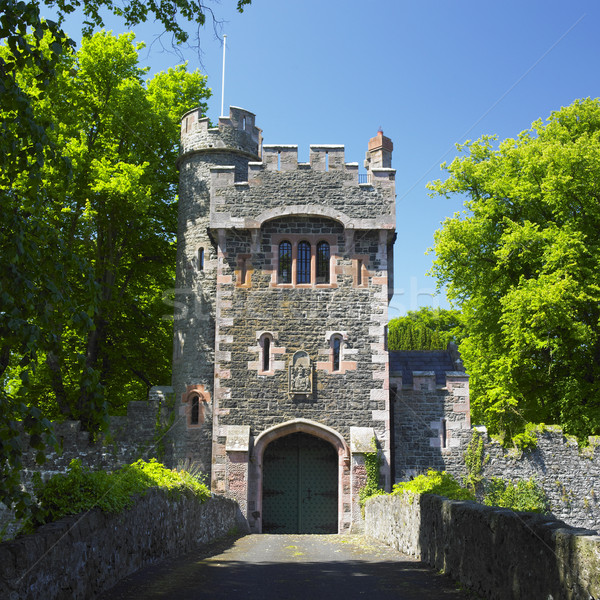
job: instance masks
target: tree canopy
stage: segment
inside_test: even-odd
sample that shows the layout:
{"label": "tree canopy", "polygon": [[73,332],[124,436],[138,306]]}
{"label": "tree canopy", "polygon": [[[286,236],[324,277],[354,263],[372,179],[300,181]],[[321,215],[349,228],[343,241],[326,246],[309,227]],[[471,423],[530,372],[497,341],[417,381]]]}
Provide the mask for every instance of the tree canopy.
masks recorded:
{"label": "tree canopy", "polygon": [[[37,62],[23,62],[14,81],[28,101],[26,126],[20,116],[20,105],[2,104],[2,124],[9,135],[2,138],[6,168],[0,175],[2,222],[0,230],[0,377],[3,383],[0,395],[0,463],[4,476],[0,499],[9,505],[18,497],[20,457],[15,420],[21,421],[42,461],[44,445],[53,441],[47,418],[78,418],[90,432],[100,430],[109,412],[121,412],[129,400],[146,398],[148,387],[169,379],[172,334],[170,322],[164,319],[163,293],[174,285],[177,159],[180,115],[195,105],[205,111],[210,92],[204,76],[181,65],[146,80],[146,70],[138,65],[138,52],[142,45],[134,42],[134,34],[115,36],[103,31],[83,40],[80,51],[53,52],[53,36],[46,31],[40,39],[26,35],[26,41],[37,44],[42,59],[53,59],[52,77],[46,78]],[[0,60],[17,62],[9,45],[0,47]],[[25,509],[26,499],[21,495],[18,508]]]}
{"label": "tree canopy", "polygon": [[463,331],[461,321],[461,313],[457,311],[437,308],[422,307],[416,311],[408,311],[407,315],[390,320],[388,327],[388,350],[393,351],[414,351],[445,350],[450,342],[459,342],[463,336]]}
{"label": "tree canopy", "polygon": [[435,236],[436,259],[432,270],[441,285],[447,284],[448,297],[462,308],[467,335],[460,348],[464,363],[471,376],[472,410],[475,422],[483,422],[493,432],[511,437],[523,430],[527,421],[560,424],[567,432],[582,438],[600,432],[600,104],[599,100],[584,99],[551,114],[545,123],[539,120],[516,138],[497,143],[493,135],[458,146],[462,155],[445,167],[449,178],[428,184],[434,195],[466,195],[465,211],[445,220]]}

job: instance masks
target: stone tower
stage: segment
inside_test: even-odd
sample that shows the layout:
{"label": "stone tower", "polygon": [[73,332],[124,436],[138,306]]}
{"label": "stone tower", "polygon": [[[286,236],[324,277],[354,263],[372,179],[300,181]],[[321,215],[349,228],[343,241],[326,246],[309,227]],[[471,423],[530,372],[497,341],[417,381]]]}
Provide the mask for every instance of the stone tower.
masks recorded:
{"label": "stone tower", "polygon": [[348,530],[359,518],[358,493],[366,479],[364,455],[378,446],[382,454],[381,480],[390,487],[390,425],[388,353],[384,341],[392,288],[392,249],[395,236],[395,172],[391,167],[392,142],[381,132],[369,142],[364,180],[359,182],[358,163],[346,163],[343,145],[310,146],[310,163],[298,163],[297,145],[263,145],[252,113],[232,106],[229,118],[221,118],[215,129],[194,110],[182,117],[180,169],[181,174],[173,384],[178,418],[174,428],[174,459],[189,458],[199,461],[211,477],[212,490],[236,498],[253,532],[335,532]]}
{"label": "stone tower", "polygon": [[254,126],[254,114],[238,108],[231,108],[229,118],[220,117],[217,128],[209,128],[209,119],[201,116],[198,108],[183,115],[181,123],[181,147],[178,165],[180,171],[177,261],[175,299],[173,374],[176,414],[173,430],[174,460],[187,459],[199,462],[204,472],[211,473],[211,451],[214,378],[216,295],[218,264],[215,231],[210,229],[211,169],[221,166],[237,181],[247,181],[248,162],[259,160],[262,132]]}

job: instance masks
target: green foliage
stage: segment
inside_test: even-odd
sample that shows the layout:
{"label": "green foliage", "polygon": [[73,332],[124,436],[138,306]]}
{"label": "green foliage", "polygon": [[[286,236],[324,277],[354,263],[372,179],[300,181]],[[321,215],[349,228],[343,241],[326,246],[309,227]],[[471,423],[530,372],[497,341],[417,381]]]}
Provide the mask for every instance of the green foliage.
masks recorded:
{"label": "green foliage", "polygon": [[[482,485],[485,492],[483,501],[485,505],[502,507],[517,511],[545,513],[549,512],[549,503],[545,492],[533,478],[527,481],[519,481],[515,484],[494,477],[488,480],[478,479],[478,484]],[[420,475],[408,482],[397,483],[393,487],[392,495],[399,495],[407,492],[412,495],[417,495],[426,493],[439,495],[454,500],[476,500],[475,492],[471,489],[464,488],[449,474],[443,471],[428,470],[427,475]],[[474,455],[479,453],[479,445],[480,439],[474,446],[476,448]]]}
{"label": "green foliage", "polygon": [[57,520],[65,516],[77,514],[96,508],[111,513],[121,512],[132,506],[136,496],[143,495],[151,488],[158,487],[166,490],[173,497],[183,493],[192,493],[203,501],[210,497],[210,491],[192,475],[184,471],[173,471],[168,469],[154,459],[149,462],[139,460],[114,472],[94,471],[82,466],[79,460],[72,460],[66,474],[56,474],[43,483],[38,475],[34,482],[35,494],[42,508],[30,523],[28,527]]}
{"label": "green foliage", "polygon": [[[365,466],[366,472],[366,482],[359,492],[359,504],[361,508],[361,511],[364,511],[364,506],[367,499],[371,497],[385,493],[380,484],[380,469],[382,464],[382,460],[378,450],[377,451],[364,453]],[[376,441],[374,437],[372,441],[373,448],[376,448]]]}
{"label": "green foliage", "polygon": [[467,470],[467,474],[464,479],[464,483],[471,492],[476,495],[480,492],[483,479],[483,467],[489,458],[485,456],[485,447],[483,438],[478,432],[474,430],[470,441],[464,454],[464,459]]}
{"label": "green foliage", "polygon": [[499,478],[492,477],[490,480],[486,481],[486,491],[484,499],[484,504],[491,506],[496,506],[510,509],[516,511],[543,513],[549,512],[549,502],[546,493],[532,477],[528,481],[520,480],[515,484],[511,482],[507,482]]}
{"label": "green foliage", "polygon": [[466,194],[465,211],[446,220],[435,236],[436,259],[433,269],[440,285],[447,284],[448,297],[461,306],[467,335],[459,348],[470,378],[471,408],[474,421],[485,424],[491,434],[502,434],[507,442],[523,431],[528,422],[558,423],[569,433],[581,439],[600,431],[600,190],[600,101],[586,98],[551,114],[547,122],[536,121],[528,131],[498,144],[491,135],[459,146],[462,155],[445,167],[450,177],[428,184],[434,195]]}
{"label": "green foliage", "polygon": [[546,428],[545,423],[526,423],[525,426],[524,431],[513,436],[512,442],[516,448],[520,450],[531,449],[537,448],[538,438],[538,434],[543,432]]}
{"label": "green foliage", "polygon": [[178,472],[184,472],[195,479],[202,484],[206,484],[208,478],[208,474],[203,471],[199,462],[193,460],[188,458],[178,461],[177,467],[174,469]]}
{"label": "green foliage", "polygon": [[[60,143],[62,125],[75,130],[81,120],[82,130],[66,143],[73,150],[96,139],[100,130],[84,126],[99,116],[79,106],[64,120],[53,120],[52,110],[69,107],[76,86],[93,88],[94,78],[73,84],[80,70],[71,61],[72,42],[61,29],[63,17],[78,8],[83,9],[85,30],[89,35],[94,27],[102,26],[101,10],[107,10],[132,26],[150,19],[160,22],[178,43],[188,39],[180,21],[204,25],[206,12],[213,12],[202,3],[180,0],[141,3],[127,0],[118,6],[108,0],[47,0],[43,3],[58,15],[58,23],[41,17],[39,1],[3,0],[0,22],[0,478],[0,501],[16,510],[19,519],[33,509],[30,497],[21,489],[19,473],[22,465],[17,428],[13,421],[21,421],[23,431],[31,436],[38,451],[38,461],[43,463],[45,447],[55,443],[47,417],[52,411],[67,415],[73,405],[65,400],[64,385],[78,385],[82,392],[78,410],[90,430],[104,426],[107,407],[100,381],[101,376],[94,353],[99,347],[94,339],[89,347],[81,344],[81,336],[98,326],[90,320],[97,314],[97,300],[104,286],[98,286],[87,257],[81,257],[69,241],[85,239],[61,234],[71,231],[70,207],[63,206],[65,191],[74,181],[74,165],[97,173],[99,182],[89,191],[125,194],[125,180],[144,175],[139,168],[124,169],[101,160],[93,164],[77,163]],[[159,301],[148,302],[165,288],[147,288],[144,281],[137,283],[138,290],[148,291],[146,298],[130,295],[136,309],[150,320],[149,304],[155,316],[160,313]],[[146,166],[146,174],[155,169],[164,175],[175,168],[168,155],[160,155],[151,144],[147,151],[155,162]],[[148,367],[158,355],[150,351],[142,360],[138,380],[149,386]],[[130,372],[114,388],[139,394],[142,386],[128,384],[132,379]],[[153,247],[144,258],[140,249],[127,259],[140,268],[153,256]],[[73,202],[88,214],[87,189]],[[52,382],[54,398],[44,397],[44,379]],[[140,316],[131,305],[122,312],[133,322]],[[151,340],[156,324],[139,327]],[[61,372],[75,365],[78,381]],[[252,0],[237,0],[237,8],[241,13]],[[136,98],[132,97],[123,106],[135,112]],[[127,365],[123,352],[109,359]],[[146,341],[143,336],[130,344],[138,350]],[[114,340],[106,336],[100,347],[110,348]],[[127,116],[127,111],[112,113],[115,121]],[[172,103],[160,106],[165,110],[180,108]],[[93,231],[82,231],[76,235],[93,236]],[[198,91],[204,99],[207,89],[203,86]],[[140,181],[142,196],[148,183]],[[54,351],[70,344],[68,352]],[[138,137],[140,152],[146,141]],[[87,294],[87,302],[81,302],[81,292]],[[189,92],[178,98],[190,100]],[[135,135],[128,140],[135,146]],[[161,232],[161,219],[156,226]],[[101,361],[108,366],[107,356]],[[68,273],[77,275],[69,280]]]}
{"label": "green foliage", "polygon": [[[71,309],[55,311],[42,332],[49,342],[37,348],[35,372],[30,372],[28,394],[49,418],[78,418],[91,432],[101,429],[107,411],[122,413],[130,400],[146,399],[149,387],[170,377],[172,323],[162,318],[165,310],[161,294],[173,285],[175,257],[177,159],[180,115],[194,105],[206,109],[205,99],[210,95],[204,75],[188,72],[183,64],[144,81],[146,70],[138,66],[138,52],[144,45],[135,43],[133,33],[117,36],[102,32],[84,40],[78,53],[66,53],[56,66],[54,82],[48,85],[45,95],[39,98],[36,70],[19,73],[18,82],[30,94],[32,110],[56,124],[47,135],[53,146],[67,158],[72,178],[60,164],[46,163],[41,169],[41,189],[47,201],[34,218],[49,228],[64,247],[68,247],[78,260],[63,261],[59,281],[52,288],[67,290]],[[10,347],[7,384],[24,358],[18,347]],[[12,185],[17,191],[27,183],[23,181]]]}
{"label": "green foliage", "polygon": [[437,309],[423,307],[417,311],[408,311],[407,315],[393,319],[389,322],[388,331],[388,347],[390,351],[413,350],[421,351],[434,350],[445,350],[450,341],[459,342],[464,335],[460,312],[455,310]]}
{"label": "green foliage", "polygon": [[443,496],[449,499],[458,500],[475,500],[475,495],[469,490],[461,486],[453,476],[443,471],[437,471],[430,469],[426,475],[422,474],[407,482],[396,483],[393,487],[392,495],[399,495],[407,492],[410,494],[423,494],[428,493]]}
{"label": "green foliage", "polygon": [[[62,285],[63,267],[76,260],[48,223],[34,217],[43,213],[46,199],[42,189],[42,168],[49,163],[60,164],[61,159],[46,133],[50,125],[45,115],[34,114],[28,93],[19,85],[18,74],[25,72],[36,72],[36,98],[44,99],[54,79],[55,70],[68,46],[66,38],[55,23],[41,20],[38,4],[5,0],[2,4],[2,15],[0,19],[0,38],[2,42],[0,57],[0,502],[15,509],[18,518],[25,516],[32,508],[31,498],[21,489],[20,474],[22,463],[19,439],[20,430],[13,421],[20,421],[23,430],[31,436],[32,444],[38,452],[37,461],[44,462],[44,446],[55,443],[49,424],[40,409],[27,403],[27,391],[36,362],[36,350],[51,341],[49,326],[59,311],[77,328],[83,317],[71,303],[68,285]],[[12,390],[3,380],[15,353],[18,357],[15,376],[18,383]],[[29,36],[24,35],[27,30],[33,33]]]}

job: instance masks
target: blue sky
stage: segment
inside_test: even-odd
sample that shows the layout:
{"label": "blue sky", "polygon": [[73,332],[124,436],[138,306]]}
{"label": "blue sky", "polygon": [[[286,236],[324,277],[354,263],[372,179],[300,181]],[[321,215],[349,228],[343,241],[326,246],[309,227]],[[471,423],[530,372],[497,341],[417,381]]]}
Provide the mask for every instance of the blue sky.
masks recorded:
{"label": "blue sky", "polygon": [[[581,97],[600,97],[600,4],[597,0],[443,1],[372,0],[366,3],[353,0],[254,0],[242,15],[235,11],[235,0],[221,0],[220,4],[209,4],[224,22],[220,34],[227,34],[225,105],[241,106],[255,113],[266,143],[299,144],[299,160],[308,160],[309,144],[345,144],[347,162],[363,162],[368,140],[381,128],[394,142],[393,166],[396,170],[398,240],[395,247],[395,295],[390,308],[390,318],[422,305],[448,306],[444,296],[432,297],[436,282],[425,275],[434,257],[425,255],[441,222],[461,208],[461,199],[430,199],[425,188],[427,181],[443,177],[439,164],[456,156],[455,143],[494,133],[502,139],[515,136],[535,121]],[[201,34],[201,56],[192,48],[179,49],[191,68],[201,68],[214,92],[208,114],[214,122],[220,114],[222,43],[208,26]],[[135,29],[137,39],[148,43],[141,55],[143,64],[151,67],[151,74],[182,62],[171,50],[169,35],[157,40],[160,26],[148,24]],[[109,19],[106,26],[117,34],[127,30],[119,20]],[[67,21],[67,32],[76,40],[80,39],[78,23]]]}

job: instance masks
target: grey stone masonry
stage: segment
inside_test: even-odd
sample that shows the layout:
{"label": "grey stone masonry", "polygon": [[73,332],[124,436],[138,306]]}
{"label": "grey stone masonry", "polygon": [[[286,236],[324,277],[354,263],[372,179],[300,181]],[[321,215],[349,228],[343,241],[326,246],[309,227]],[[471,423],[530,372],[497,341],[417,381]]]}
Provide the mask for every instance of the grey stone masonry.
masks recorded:
{"label": "grey stone masonry", "polygon": [[557,520],[540,514],[520,513],[479,505],[472,502],[459,502],[428,494],[414,496],[406,492],[402,495],[374,497],[366,502],[365,530],[366,534],[424,562],[446,574],[483,597],[492,600],[588,600],[600,597],[600,538],[591,531],[572,528]]}
{"label": "grey stone masonry", "polygon": [[[459,478],[466,474],[463,455],[471,438],[471,431],[468,375],[462,371],[451,370],[455,364],[449,352],[391,352],[391,365],[390,384],[392,399],[394,438],[393,449],[394,481],[406,481],[419,474],[426,473],[428,469],[444,470]],[[428,370],[411,370],[415,368]]]}
{"label": "grey stone masonry", "polygon": [[35,600],[89,600],[115,585],[121,579],[145,566],[169,557],[176,557],[224,535],[237,526],[244,530],[239,508],[233,501],[222,498],[211,498],[203,502],[190,492],[174,498],[163,489],[150,489],[145,496],[139,497],[132,508],[120,514],[105,513],[97,509],[42,526],[36,532],[13,541],[0,544],[0,597],[4,599]]}
{"label": "grey stone masonry", "polygon": [[[248,182],[235,183],[235,170],[216,167],[211,170],[211,228],[228,227],[257,228],[267,221],[277,216],[301,214],[333,218],[350,230],[395,229],[395,214],[394,169],[380,169],[371,173],[371,185],[358,185],[358,167],[354,164],[336,164],[331,161],[327,172],[313,157],[334,152],[311,146],[311,164],[298,164],[292,171],[288,155],[283,167],[277,168],[276,160],[270,160],[269,154],[272,148],[264,147],[265,161],[249,164]],[[343,162],[343,146],[338,150],[342,155]]]}
{"label": "grey stone masonry", "polygon": [[588,447],[580,448],[576,439],[564,435],[563,431],[558,426],[544,426],[537,434],[537,444],[535,448],[519,451],[515,449],[506,450],[497,442],[487,438],[484,433],[486,439],[483,472],[484,477],[499,477],[510,481],[527,480],[533,477],[544,489],[550,501],[552,514],[572,526],[589,528],[600,532],[600,437],[590,437]]}
{"label": "grey stone masonry", "polygon": [[[209,119],[201,117],[198,109],[189,112],[183,117],[181,125],[181,150],[178,164],[180,171],[176,284],[174,292],[174,324],[173,389],[176,402],[175,419],[170,432],[169,440],[173,447],[174,460],[187,459],[195,462],[208,474],[211,468],[215,337],[217,254],[214,237],[209,230],[210,196],[210,170],[219,164],[233,171],[235,179],[246,180],[249,160],[259,160],[261,133],[254,125],[254,114],[232,106],[229,117],[221,117],[217,127],[209,127]],[[193,422],[192,407],[197,400],[199,405],[197,422]]]}

